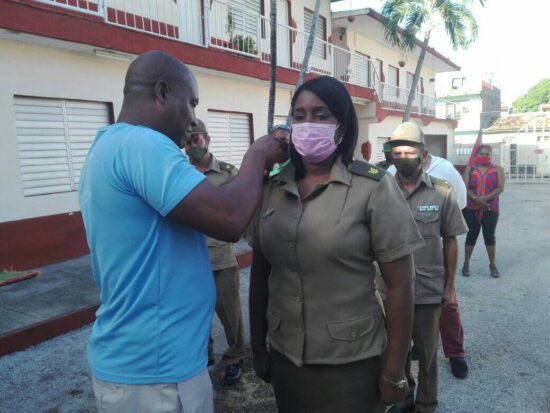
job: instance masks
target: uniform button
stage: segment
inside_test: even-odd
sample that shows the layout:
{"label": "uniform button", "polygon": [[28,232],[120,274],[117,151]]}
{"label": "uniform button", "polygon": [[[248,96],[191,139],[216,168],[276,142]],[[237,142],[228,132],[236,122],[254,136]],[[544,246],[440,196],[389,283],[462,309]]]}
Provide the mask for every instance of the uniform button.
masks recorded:
{"label": "uniform button", "polygon": [[352,331],[351,334],[351,338],[356,338],[357,336],[357,335],[356,331]]}
{"label": "uniform button", "polygon": [[299,296],[295,296],[295,300],[296,302],[300,302],[301,300]]}
{"label": "uniform button", "polygon": [[294,248],[294,242],[289,242],[289,246],[290,248]]}
{"label": "uniform button", "polygon": [[297,330],[300,332],[304,331],[303,330],[303,327],[300,325],[301,326],[297,326]]}
{"label": "uniform button", "polygon": [[298,218],[298,214],[294,213],[293,215],[292,213],[292,218],[297,219]]}

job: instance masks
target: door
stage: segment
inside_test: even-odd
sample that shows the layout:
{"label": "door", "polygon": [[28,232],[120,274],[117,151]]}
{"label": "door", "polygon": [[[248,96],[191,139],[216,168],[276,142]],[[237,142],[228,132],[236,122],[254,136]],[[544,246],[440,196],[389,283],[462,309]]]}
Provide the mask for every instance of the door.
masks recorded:
{"label": "door", "polygon": [[285,0],[277,0],[277,20],[278,24],[277,33],[277,65],[285,67],[290,67],[291,58],[290,53],[291,48],[290,45],[289,20],[288,11],[288,2]]}
{"label": "door", "polygon": [[179,2],[180,13],[179,32],[179,38],[186,42],[199,45],[204,45],[203,32],[203,14],[201,6],[201,0],[184,0]]}

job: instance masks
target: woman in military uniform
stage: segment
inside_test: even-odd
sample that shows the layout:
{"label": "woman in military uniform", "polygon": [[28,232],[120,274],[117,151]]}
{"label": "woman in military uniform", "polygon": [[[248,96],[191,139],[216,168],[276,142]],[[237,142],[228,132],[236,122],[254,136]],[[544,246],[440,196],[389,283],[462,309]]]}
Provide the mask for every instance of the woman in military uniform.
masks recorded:
{"label": "woman in military uniform", "polygon": [[[262,201],[252,225],[250,241],[254,251],[250,290],[251,339],[256,373],[265,381],[272,381],[279,412],[327,412],[350,413],[384,411],[381,399],[388,402],[403,399],[408,388],[402,374],[410,339],[413,302],[411,252],[423,243],[408,207],[393,178],[383,170],[363,162],[353,161],[353,152],[357,142],[358,122],[351,98],[343,85],[334,78],[323,76],[304,83],[297,91],[292,100],[292,130],[290,150],[291,164],[265,184]],[[388,287],[386,312],[388,333],[374,289],[374,260],[378,261]]]}

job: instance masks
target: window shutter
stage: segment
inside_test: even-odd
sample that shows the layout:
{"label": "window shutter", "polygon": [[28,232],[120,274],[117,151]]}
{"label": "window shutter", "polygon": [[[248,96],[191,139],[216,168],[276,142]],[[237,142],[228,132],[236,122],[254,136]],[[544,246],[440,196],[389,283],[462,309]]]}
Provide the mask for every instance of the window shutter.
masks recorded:
{"label": "window shutter", "polygon": [[[314,55],[325,59],[325,53],[324,44],[318,40],[326,40],[325,25],[325,21],[323,16],[319,15],[319,18],[317,22],[315,33],[316,38],[313,46],[312,53]],[[306,42],[309,35],[309,31],[312,24],[314,12],[304,9],[304,31],[306,34]]]}
{"label": "window shutter", "polygon": [[16,96],[14,102],[18,148],[22,178],[23,194],[27,196],[50,194],[76,190],[83,162],[98,129],[109,124],[109,109],[106,103],[92,102],[86,102]]}
{"label": "window shutter", "polygon": [[250,122],[249,115],[243,114],[208,111],[208,131],[211,139],[210,146],[210,150],[218,159],[232,164],[238,167],[240,167],[243,158],[250,145],[251,138],[250,133]]}

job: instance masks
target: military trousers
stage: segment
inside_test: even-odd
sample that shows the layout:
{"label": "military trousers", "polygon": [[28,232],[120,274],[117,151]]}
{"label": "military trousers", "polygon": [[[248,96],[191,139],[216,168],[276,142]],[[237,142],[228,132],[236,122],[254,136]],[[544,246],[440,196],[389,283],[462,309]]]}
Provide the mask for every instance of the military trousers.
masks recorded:
{"label": "military trousers", "polygon": [[[216,305],[215,310],[223,326],[228,346],[222,358],[224,365],[236,364],[242,361],[244,357],[244,332],[240,298],[240,286],[238,266],[228,268],[214,271],[214,276],[217,292]],[[209,359],[213,359],[213,340],[210,338],[208,347]]]}
{"label": "military trousers", "polygon": [[[418,413],[435,413],[438,403],[438,374],[437,355],[439,335],[439,321],[442,307],[441,304],[427,304],[425,305],[415,305],[414,310],[414,316],[412,340],[415,347],[418,353],[418,387],[412,375],[410,351],[407,360],[405,370],[405,375],[409,383],[410,390],[405,400],[397,405],[404,408],[414,404]],[[414,397],[416,387],[416,398]]]}

